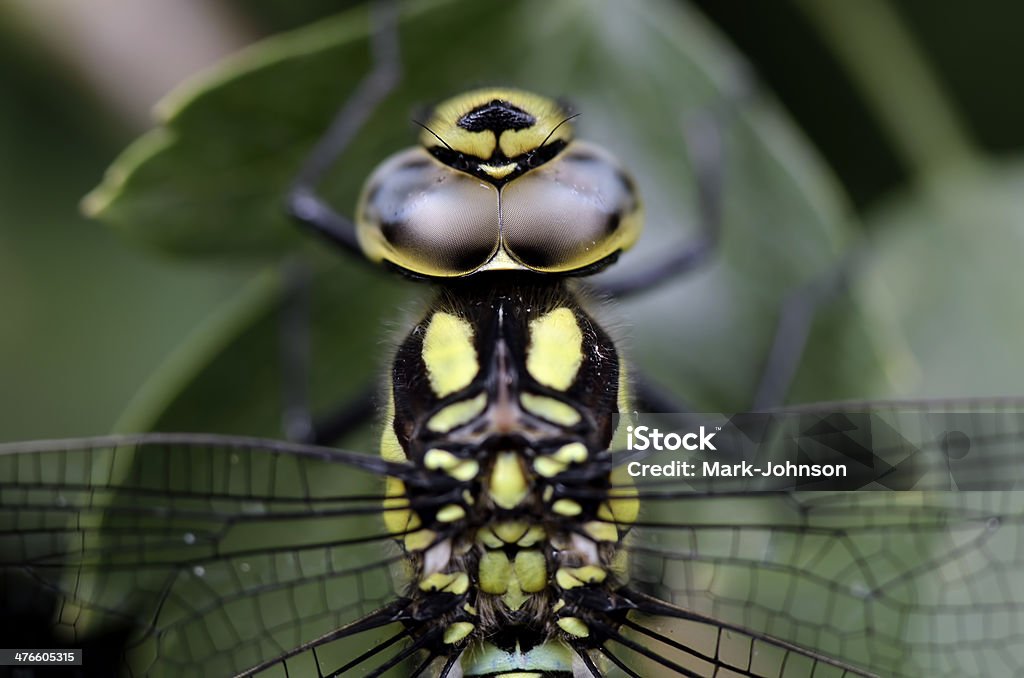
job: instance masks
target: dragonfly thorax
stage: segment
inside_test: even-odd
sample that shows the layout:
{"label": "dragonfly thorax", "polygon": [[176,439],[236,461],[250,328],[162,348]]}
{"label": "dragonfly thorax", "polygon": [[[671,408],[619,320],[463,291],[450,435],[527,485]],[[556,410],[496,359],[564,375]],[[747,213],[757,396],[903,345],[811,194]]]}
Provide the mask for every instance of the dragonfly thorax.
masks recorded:
{"label": "dragonfly thorax", "polygon": [[393,366],[389,421],[381,438],[385,457],[410,461],[422,470],[422,482],[389,482],[386,523],[413,561],[410,604],[432,610],[446,630],[439,642],[450,655],[471,648],[462,663],[467,675],[495,674],[495,661],[486,658],[534,652],[551,655],[552,671],[571,672],[571,664],[559,661],[554,647],[587,639],[594,596],[608,596],[623,583],[625,567],[618,548],[635,512],[629,499],[609,499],[612,469],[608,450],[613,436],[614,416],[627,407],[624,380],[615,345],[562,283],[518,280],[514,285],[443,295],[400,345]]}

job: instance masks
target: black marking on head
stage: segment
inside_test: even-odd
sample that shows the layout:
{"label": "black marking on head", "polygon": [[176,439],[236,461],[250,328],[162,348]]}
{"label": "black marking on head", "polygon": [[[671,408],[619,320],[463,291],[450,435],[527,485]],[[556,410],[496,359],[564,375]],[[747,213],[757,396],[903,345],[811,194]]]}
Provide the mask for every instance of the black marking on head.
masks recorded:
{"label": "black marking on head", "polygon": [[458,126],[471,132],[481,132],[489,130],[498,135],[506,130],[518,130],[532,127],[536,122],[536,118],[520,108],[506,101],[495,99],[488,103],[478,106],[461,117],[457,122]]}
{"label": "black marking on head", "polygon": [[517,168],[508,175],[498,178],[492,176],[480,168],[481,160],[447,148],[436,146],[427,149],[430,154],[443,164],[457,170],[470,174],[499,187],[513,180],[528,171],[544,164],[560,154],[566,148],[567,144],[564,140],[557,140],[512,158],[507,158],[497,149],[489,162],[496,164],[513,163],[517,164]]}

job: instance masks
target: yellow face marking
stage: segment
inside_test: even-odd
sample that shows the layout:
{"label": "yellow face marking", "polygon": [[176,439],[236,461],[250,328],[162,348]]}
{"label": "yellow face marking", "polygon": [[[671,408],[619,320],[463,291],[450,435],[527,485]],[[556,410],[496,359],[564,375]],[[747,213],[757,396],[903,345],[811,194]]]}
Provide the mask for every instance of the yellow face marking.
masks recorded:
{"label": "yellow face marking", "polygon": [[[490,158],[496,149],[498,141],[491,130],[474,132],[459,126],[459,121],[473,110],[494,101],[507,102],[535,119],[533,124],[520,130],[505,130],[501,136],[501,149],[505,156],[511,158],[539,147],[553,130],[568,117],[564,109],[551,99],[520,90],[501,88],[490,88],[467,92],[438,104],[426,125],[433,133],[424,130],[420,136],[421,144],[427,148],[447,145],[456,151],[484,160]],[[551,136],[551,140],[568,140],[572,138],[572,123],[565,123]],[[444,140],[444,144],[438,141],[438,137]]]}
{"label": "yellow face marking", "polygon": [[[519,130],[508,130],[503,133],[500,139],[500,149],[506,157],[512,158],[539,148],[539,144],[544,141],[546,145],[559,141],[568,142],[572,140],[573,134],[571,123],[566,123],[555,129],[565,118],[560,120],[550,119],[551,127],[541,134],[537,132],[536,128]],[[545,140],[551,132],[550,137]]]}
{"label": "yellow face marking", "polygon": [[543,554],[535,550],[525,550],[516,554],[514,565],[515,574],[522,590],[528,593],[536,593],[542,591],[547,585],[547,565]]}
{"label": "yellow face marking", "polygon": [[483,592],[498,595],[504,594],[508,589],[509,581],[513,572],[512,564],[504,553],[500,551],[488,551],[483,554],[478,564],[480,587]]}
{"label": "yellow face marking", "polygon": [[498,454],[490,477],[490,493],[494,501],[499,507],[507,509],[515,508],[527,496],[529,489],[529,484],[523,472],[517,454],[510,452],[503,452]]}
{"label": "yellow face marking", "polygon": [[490,260],[482,266],[477,269],[477,272],[501,270],[524,270],[524,265],[511,257],[505,248],[501,245]]}
{"label": "yellow face marking", "polygon": [[464,639],[473,631],[475,627],[472,623],[463,621],[453,623],[446,628],[443,637],[444,644],[454,644]]}
{"label": "yellow face marking", "polygon": [[583,335],[574,313],[568,308],[560,307],[530,321],[526,365],[528,373],[538,382],[550,388],[561,391],[567,390],[575,379],[583,359]]}
{"label": "yellow face marking", "polygon": [[520,396],[520,403],[522,407],[531,413],[553,423],[565,426],[573,426],[581,421],[581,415],[576,409],[565,403],[550,397],[523,392]]}
{"label": "yellow face marking", "polygon": [[583,621],[575,617],[565,617],[557,620],[557,625],[568,634],[577,637],[583,638],[589,636],[589,629]]}
{"label": "yellow face marking", "polygon": [[518,167],[518,163],[507,163],[509,164],[495,165],[480,165],[478,168],[494,179],[501,179],[507,176],[516,170]]}
{"label": "yellow face marking", "polygon": [[431,318],[423,339],[422,350],[422,358],[426,367],[431,387],[437,397],[442,398],[468,386],[479,371],[479,367],[476,350],[473,344],[474,331],[469,322],[457,316],[439,310]]}
{"label": "yellow face marking", "polygon": [[449,405],[440,410],[428,420],[427,427],[430,431],[438,433],[446,433],[457,427],[467,423],[482,413],[486,406],[487,398],[486,392],[482,392],[470,399],[456,402]]}

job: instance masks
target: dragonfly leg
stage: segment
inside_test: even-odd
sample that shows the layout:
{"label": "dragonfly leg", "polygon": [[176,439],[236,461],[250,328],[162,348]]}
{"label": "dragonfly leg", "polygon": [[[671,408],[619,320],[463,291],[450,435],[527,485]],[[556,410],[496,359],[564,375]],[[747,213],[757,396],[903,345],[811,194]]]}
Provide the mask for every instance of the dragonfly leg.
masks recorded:
{"label": "dragonfly leg", "polygon": [[280,336],[282,379],[282,426],[286,439],[295,442],[322,444],[332,444],[362,425],[375,414],[374,398],[377,390],[371,383],[363,387],[355,398],[335,408],[325,416],[314,418],[309,399],[310,367],[310,271],[305,262],[295,259],[287,263],[284,272],[286,290],[280,317]]}
{"label": "dragonfly leg", "polygon": [[817,312],[824,306],[832,302],[847,291],[851,273],[857,263],[857,251],[855,250],[843,258],[840,264],[790,291],[783,300],[776,323],[772,344],[758,383],[752,405],[753,410],[771,409],[782,406],[800,364]]}
{"label": "dragonfly leg", "polygon": [[341,106],[327,130],[317,142],[305,160],[289,190],[286,200],[288,212],[300,225],[346,251],[361,256],[361,250],[357,242],[355,225],[351,219],[338,213],[319,196],[316,189],[326,173],[348,146],[372,113],[399,81],[401,72],[397,24],[398,16],[398,3],[393,0],[381,0],[371,4],[373,31],[371,42],[373,66],[369,73],[363,78],[347,101]]}
{"label": "dragonfly leg", "polygon": [[594,286],[598,292],[620,298],[644,292],[659,285],[687,275],[712,259],[718,248],[722,227],[722,197],[725,180],[724,171],[725,158],[723,132],[731,124],[737,110],[752,97],[755,89],[752,76],[738,66],[733,91],[724,96],[716,105],[706,108],[684,121],[683,131],[696,184],[697,202],[698,237],[692,241],[685,241],[671,251],[626,277]]}
{"label": "dragonfly leg", "polygon": [[635,367],[631,367],[633,394],[636,409],[641,412],[660,413],[686,413],[695,411],[690,404],[680,399]]}
{"label": "dragonfly leg", "polygon": [[332,445],[347,435],[363,426],[369,421],[375,420],[377,414],[376,399],[378,389],[371,385],[365,385],[359,395],[343,403],[327,414],[316,418],[312,430],[312,436],[308,442],[320,445]]}
{"label": "dragonfly leg", "polygon": [[294,259],[285,263],[283,271],[285,291],[280,313],[280,355],[282,394],[282,427],[286,439],[297,442],[309,442],[313,435],[313,418],[309,401],[310,351],[310,273],[307,263],[298,259]]}

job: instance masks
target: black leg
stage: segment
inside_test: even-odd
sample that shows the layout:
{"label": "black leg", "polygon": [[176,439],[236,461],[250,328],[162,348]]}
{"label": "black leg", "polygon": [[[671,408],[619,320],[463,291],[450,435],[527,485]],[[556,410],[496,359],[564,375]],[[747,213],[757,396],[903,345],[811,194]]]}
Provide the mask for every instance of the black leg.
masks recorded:
{"label": "black leg", "polygon": [[282,372],[282,426],[286,439],[297,442],[331,445],[348,433],[355,430],[372,418],[375,413],[374,401],[377,389],[369,385],[365,386],[356,397],[323,417],[314,418],[309,401],[310,361],[310,269],[303,260],[295,259],[286,263],[284,272],[286,291],[281,310],[280,339]]}
{"label": "black leg", "polygon": [[666,389],[655,383],[635,367],[631,367],[633,389],[634,405],[639,412],[660,413],[686,413],[694,411],[689,403],[680,400]]}
{"label": "black leg", "polygon": [[[330,125],[306,158],[289,190],[286,201],[288,212],[300,225],[346,251],[362,257],[353,221],[333,210],[316,192],[317,186],[372,113],[399,81],[401,72],[398,32],[398,0],[375,0],[370,7],[372,27],[371,45],[373,66],[338,112]],[[304,263],[295,260],[286,265],[286,297],[282,308],[281,325],[283,427],[286,438],[294,441],[331,443],[364,422],[373,412],[372,396],[375,390],[367,387],[357,401],[338,410],[323,420],[314,420],[309,403],[310,345],[309,336],[309,272]]]}
{"label": "black leg", "polygon": [[687,121],[684,128],[689,152],[697,183],[698,215],[700,226],[700,234],[696,241],[683,243],[674,251],[636,271],[632,275],[596,286],[599,292],[619,298],[646,291],[677,277],[685,275],[707,262],[714,254],[719,240],[721,225],[721,196],[723,179],[722,166],[722,141],[719,123],[706,113]]}
{"label": "black leg", "polygon": [[846,291],[850,277],[857,264],[859,253],[855,250],[844,257],[837,267],[789,292],[781,305],[773,340],[752,404],[752,409],[756,411],[781,407],[799,367],[817,311]]}
{"label": "black leg", "polygon": [[282,372],[282,427],[286,439],[298,442],[310,442],[313,437],[313,421],[309,400],[310,350],[310,272],[307,263],[297,258],[285,263],[283,273],[285,284],[285,292],[281,307],[280,324],[280,360]]}
{"label": "black leg", "polygon": [[732,121],[736,109],[746,103],[753,93],[753,78],[738,68],[733,91],[727,94],[718,105],[706,109],[684,122],[683,131],[696,183],[699,235],[695,241],[682,243],[671,252],[639,269],[627,277],[595,286],[597,291],[615,297],[622,297],[643,292],[678,277],[684,276],[709,261],[714,255],[719,243],[722,225],[722,196],[724,181],[724,154],[723,131]]}
{"label": "black leg", "polygon": [[353,221],[333,210],[316,192],[316,188],[326,172],[347,147],[371,114],[399,81],[401,74],[398,33],[398,3],[394,0],[379,0],[371,4],[371,19],[373,23],[373,34],[371,40],[373,67],[342,106],[329,127],[310,153],[299,171],[287,197],[287,208],[290,215],[306,228],[345,250],[361,256]]}
{"label": "black leg", "polygon": [[332,445],[348,434],[359,429],[368,422],[375,421],[377,416],[376,399],[378,389],[371,386],[365,386],[360,394],[338,407],[328,414],[315,420],[311,438],[308,442],[321,445]]}

